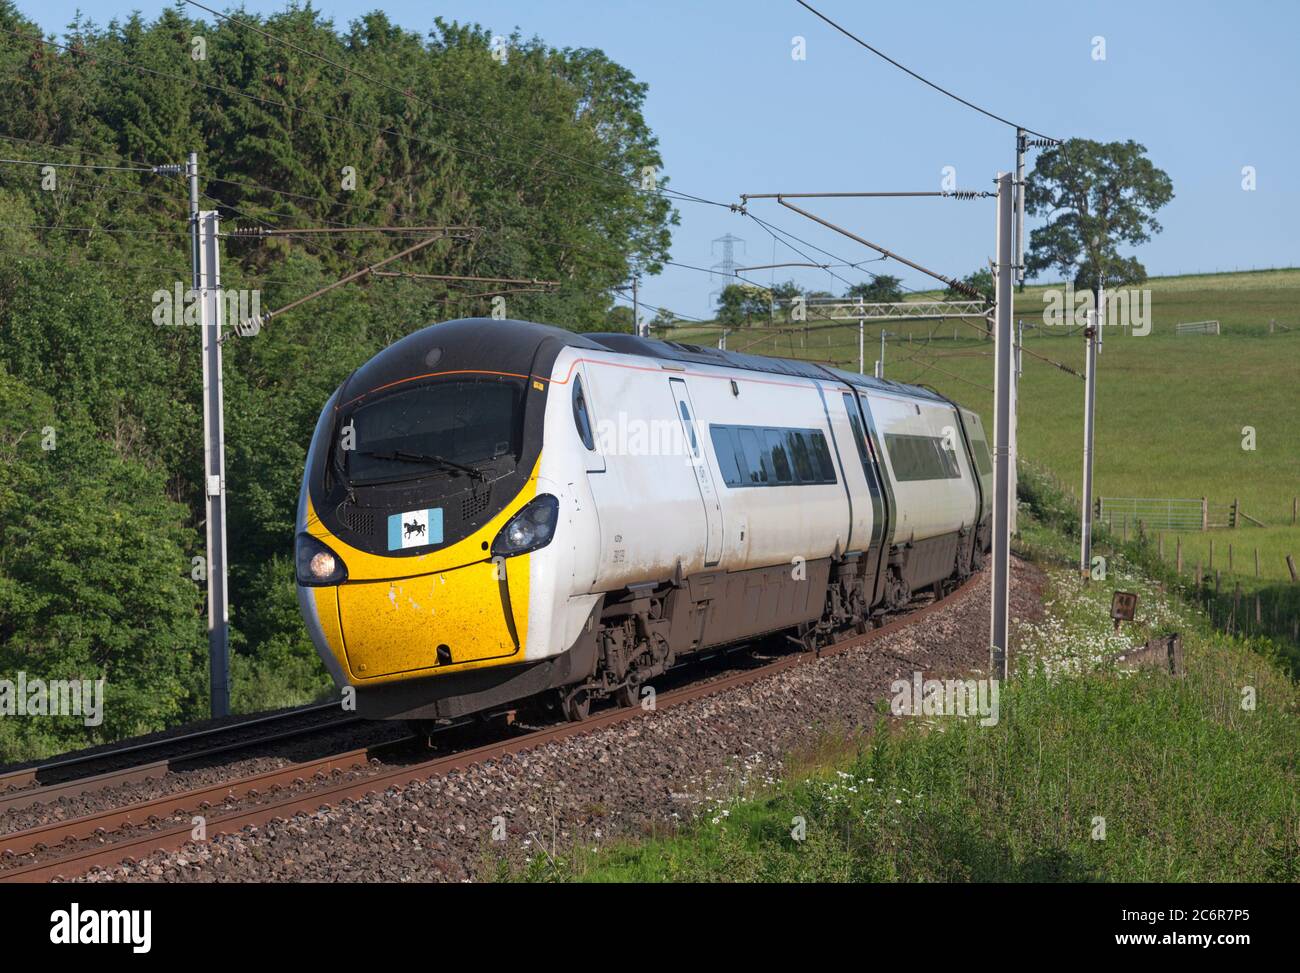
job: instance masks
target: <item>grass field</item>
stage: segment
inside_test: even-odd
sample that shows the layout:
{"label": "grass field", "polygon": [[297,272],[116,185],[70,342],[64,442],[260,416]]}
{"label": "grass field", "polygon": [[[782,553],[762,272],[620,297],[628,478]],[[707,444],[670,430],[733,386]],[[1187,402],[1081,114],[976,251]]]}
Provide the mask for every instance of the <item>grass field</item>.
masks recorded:
{"label": "grass field", "polygon": [[[1108,328],[1098,366],[1095,490],[1096,496],[1205,498],[1220,508],[1239,498],[1242,510],[1268,526],[1184,536],[1185,563],[1191,571],[1198,556],[1208,563],[1208,537],[1216,538],[1216,565],[1226,569],[1226,544],[1233,542],[1236,573],[1254,575],[1253,547],[1260,546],[1262,578],[1288,581],[1285,554],[1300,556],[1300,529],[1291,529],[1293,499],[1300,488],[1300,268],[1152,279],[1146,286],[1151,290],[1152,332],[1142,338]],[[992,345],[970,326],[946,322],[889,322],[885,373],[890,379],[927,384],[992,419]],[[1081,476],[1083,381],[1025,354],[1019,404],[1020,455],[1044,467],[1077,491]],[[857,370],[858,326],[809,322],[809,332],[763,328],[740,329],[728,336],[729,349],[824,361]],[[1057,327],[1042,327],[1045,287],[1036,286],[1016,295],[1016,318],[1041,327],[1026,330],[1025,349],[1083,372],[1084,340]],[[1219,319],[1224,330],[1220,336],[1175,336],[1175,323]],[[717,328],[693,328],[674,331],[677,340],[716,344]],[[867,372],[878,356],[880,324],[866,327]],[[1243,426],[1255,430],[1255,449],[1243,449]],[[1291,329],[1267,333],[1270,319]]]}

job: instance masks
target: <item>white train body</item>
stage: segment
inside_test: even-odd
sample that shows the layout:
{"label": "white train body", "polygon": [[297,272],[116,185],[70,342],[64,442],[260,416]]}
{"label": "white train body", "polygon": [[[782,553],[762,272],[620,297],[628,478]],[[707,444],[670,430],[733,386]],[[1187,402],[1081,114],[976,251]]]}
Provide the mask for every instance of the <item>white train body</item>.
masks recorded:
{"label": "white train body", "polygon": [[[990,537],[991,466],[980,418],[930,390],[867,378],[812,364],[742,355],[621,335],[583,336],[519,322],[472,321],[434,326],[404,340],[406,358],[423,363],[422,347],[436,344],[440,358],[466,328],[495,332],[497,340],[544,346],[526,375],[532,391],[519,424],[541,442],[520,446],[516,497],[495,497],[482,522],[466,522],[456,557],[441,557],[434,543],[394,569],[378,565],[365,577],[322,586],[299,572],[307,625],[337,680],[359,686],[364,712],[383,717],[430,718],[468,712],[553,689],[571,714],[583,715],[587,699],[613,694],[630,701],[638,687],[693,651],[788,628],[810,645],[906,604],[915,590],[960,580],[978,565]],[[478,588],[484,618],[502,612],[515,644],[497,632],[498,647],[488,652],[458,648],[432,618],[425,626],[369,609],[364,627],[349,628],[347,585],[381,586],[400,612],[410,589],[437,600],[451,568]],[[373,560],[315,515],[325,497],[309,489],[314,464],[309,460],[299,528],[348,564]],[[554,522],[549,541],[515,556],[497,554],[503,532],[547,497],[554,497]],[[440,469],[422,509],[442,523],[443,500],[477,496],[478,480]],[[356,671],[349,645],[365,640],[371,657],[381,658],[385,624],[404,645],[395,664]],[[428,667],[412,666],[410,640],[425,637]],[[493,374],[494,361],[452,362]],[[458,638],[474,637],[463,623],[449,624]],[[416,365],[413,382],[439,381]],[[337,626],[320,622],[333,611],[340,613]],[[482,554],[462,565],[476,543]],[[379,504],[378,518],[398,516]],[[320,430],[312,449],[327,448]]]}

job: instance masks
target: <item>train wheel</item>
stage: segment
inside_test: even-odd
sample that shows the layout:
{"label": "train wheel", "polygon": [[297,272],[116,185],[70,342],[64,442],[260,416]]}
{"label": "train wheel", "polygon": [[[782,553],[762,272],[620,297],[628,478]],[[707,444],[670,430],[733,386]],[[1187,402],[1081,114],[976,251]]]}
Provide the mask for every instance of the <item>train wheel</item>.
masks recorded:
{"label": "train wheel", "polygon": [[619,687],[614,693],[613,697],[615,704],[620,707],[633,707],[639,705],[639,686],[630,684]]}
{"label": "train wheel", "polygon": [[591,696],[586,689],[578,689],[571,694],[563,696],[561,700],[561,710],[566,719],[571,722],[580,722],[586,720],[590,713]]}

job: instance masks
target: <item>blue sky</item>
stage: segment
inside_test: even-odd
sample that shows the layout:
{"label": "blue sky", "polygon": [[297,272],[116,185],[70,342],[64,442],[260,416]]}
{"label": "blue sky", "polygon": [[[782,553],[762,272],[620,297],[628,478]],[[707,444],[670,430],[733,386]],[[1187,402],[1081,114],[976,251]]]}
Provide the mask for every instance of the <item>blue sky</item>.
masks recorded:
{"label": "blue sky", "polygon": [[[1300,265],[1300,182],[1294,176],[1300,145],[1295,106],[1300,103],[1300,5],[1290,0],[1247,4],[1161,1],[1071,3],[855,3],[848,0],[815,0],[813,5],[889,55],[977,104],[1052,136],[1139,141],[1173,180],[1176,197],[1159,215],[1165,230],[1137,252],[1151,274]],[[444,2],[328,0],[314,5],[339,24],[378,7],[404,27],[426,33],[434,16],[477,23],[506,35],[515,27],[555,45],[599,47],[650,85],[645,114],[658,136],[673,188],[731,202],[741,193],[937,189],[945,166],[955,166],[961,188],[988,189],[996,171],[1013,165],[1014,131],[941,96],[836,33],[792,0],[641,0],[448,0]],[[927,266],[961,277],[985,263],[995,246],[993,201],[813,201],[807,207]],[[715,207],[683,203],[672,258],[698,266],[714,264],[710,241],[728,232],[746,240],[741,265],[774,263],[773,239],[756,223]],[[78,10],[102,24],[136,10],[152,17],[169,3],[146,0],[19,0],[19,7],[51,34],[60,34]],[[643,285],[643,299],[689,315],[704,316],[719,279],[672,267]],[[823,230],[771,202],[753,203],[754,213],[853,262],[875,255],[855,243]],[[786,278],[839,293],[846,285],[821,271],[792,269],[749,274],[758,281]],[[927,279],[890,262],[870,266],[901,276],[909,286],[927,287]],[[1257,170],[1257,190],[1242,191],[1242,166]],[[791,59],[793,37],[806,38],[807,60]],[[267,14],[285,5],[249,0],[245,9]],[[1093,60],[1093,37],[1105,37],[1106,59]],[[775,261],[803,259],[778,245]]]}

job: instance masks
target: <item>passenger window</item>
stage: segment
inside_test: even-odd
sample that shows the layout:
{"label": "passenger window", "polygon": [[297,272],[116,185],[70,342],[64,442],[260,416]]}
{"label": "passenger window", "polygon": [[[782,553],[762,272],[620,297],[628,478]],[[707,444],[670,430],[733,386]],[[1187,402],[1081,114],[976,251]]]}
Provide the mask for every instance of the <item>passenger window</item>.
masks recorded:
{"label": "passenger window", "polygon": [[741,428],[739,434],[743,453],[749,472],[750,482],[756,484],[761,483],[766,484],[769,480],[769,472],[765,463],[763,446],[758,437],[757,431],[749,428]]}
{"label": "passenger window", "polygon": [[821,475],[821,479],[825,482],[832,483],[836,482],[834,466],[826,440],[821,431],[813,431],[813,450]]}
{"label": "passenger window", "polygon": [[585,447],[590,451],[595,451],[595,442],[580,376],[575,376],[574,382],[572,403],[575,423],[578,433]]}
{"label": "passenger window", "polygon": [[711,425],[710,430],[715,452],[724,483],[729,486],[738,486],[749,478],[743,468],[743,461],[738,454],[738,449],[733,438],[732,430],[725,426]]}
{"label": "passenger window", "polygon": [[813,465],[806,436],[801,431],[792,430],[787,435],[795,470],[800,481],[806,483],[814,483],[817,479],[813,469]]}
{"label": "passenger window", "polygon": [[781,433],[775,429],[765,429],[765,437],[768,453],[770,457],[772,470],[775,480],[779,483],[793,483],[793,476],[790,463]]}

